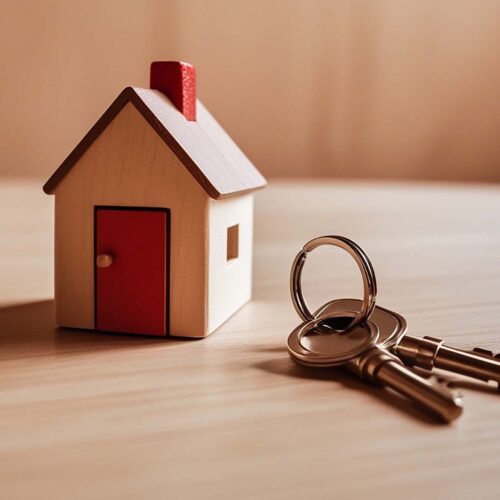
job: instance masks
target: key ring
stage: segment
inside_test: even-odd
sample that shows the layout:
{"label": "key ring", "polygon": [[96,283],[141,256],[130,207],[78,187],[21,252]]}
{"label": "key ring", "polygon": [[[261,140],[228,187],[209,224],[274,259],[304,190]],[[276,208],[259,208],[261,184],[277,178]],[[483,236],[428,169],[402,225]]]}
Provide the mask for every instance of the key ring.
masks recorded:
{"label": "key ring", "polygon": [[[301,318],[305,321],[310,321],[316,319],[309,309],[305,301],[302,291],[301,278],[303,269],[308,253],[320,246],[327,245],[335,246],[343,249],[349,253],[357,263],[362,275],[364,292],[362,304],[360,310],[356,314],[353,320],[346,329],[350,329],[363,323],[369,318],[375,306],[377,287],[375,273],[370,261],[365,253],[356,243],[349,239],[344,237],[333,235],[329,235],[316,238],[306,243],[301,251],[297,254],[292,265],[290,277],[290,291],[295,309]],[[322,321],[338,316],[338,314],[327,314],[321,317]]]}

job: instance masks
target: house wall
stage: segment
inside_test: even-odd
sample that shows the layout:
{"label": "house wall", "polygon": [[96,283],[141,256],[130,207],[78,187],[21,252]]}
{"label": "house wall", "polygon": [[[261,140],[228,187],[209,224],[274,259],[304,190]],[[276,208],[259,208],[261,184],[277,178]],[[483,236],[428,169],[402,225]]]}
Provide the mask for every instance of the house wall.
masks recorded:
{"label": "house wall", "polygon": [[94,294],[93,213],[95,205],[114,205],[170,208],[171,212],[170,303],[170,334],[181,336],[205,336],[207,329],[207,240],[208,196],[132,104],[128,103],[73,167],[55,190],[55,275],[56,323],[61,326],[91,329],[94,325]]}
{"label": "house wall", "polygon": [[[209,297],[208,320],[208,331],[211,332],[217,328],[245,303],[251,298],[252,274],[253,220],[253,195],[250,194],[216,201],[209,199],[209,276],[208,281]],[[239,251],[238,258],[227,261],[227,228],[239,224]]]}

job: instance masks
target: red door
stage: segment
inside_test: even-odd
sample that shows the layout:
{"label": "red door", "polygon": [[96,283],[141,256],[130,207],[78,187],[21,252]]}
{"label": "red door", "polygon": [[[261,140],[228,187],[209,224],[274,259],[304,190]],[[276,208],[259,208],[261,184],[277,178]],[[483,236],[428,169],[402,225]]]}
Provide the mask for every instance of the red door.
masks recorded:
{"label": "red door", "polygon": [[97,330],[115,332],[154,335],[168,335],[168,310],[168,264],[167,260],[169,239],[169,220],[167,210],[112,207],[96,207],[95,218],[95,314]]}

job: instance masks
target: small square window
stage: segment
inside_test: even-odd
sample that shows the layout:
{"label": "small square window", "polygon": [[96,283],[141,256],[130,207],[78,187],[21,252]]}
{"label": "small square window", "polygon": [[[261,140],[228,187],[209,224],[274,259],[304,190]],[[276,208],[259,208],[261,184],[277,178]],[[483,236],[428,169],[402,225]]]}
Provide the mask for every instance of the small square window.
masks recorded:
{"label": "small square window", "polygon": [[239,252],[239,225],[235,225],[227,228],[227,261],[229,261],[238,258]]}

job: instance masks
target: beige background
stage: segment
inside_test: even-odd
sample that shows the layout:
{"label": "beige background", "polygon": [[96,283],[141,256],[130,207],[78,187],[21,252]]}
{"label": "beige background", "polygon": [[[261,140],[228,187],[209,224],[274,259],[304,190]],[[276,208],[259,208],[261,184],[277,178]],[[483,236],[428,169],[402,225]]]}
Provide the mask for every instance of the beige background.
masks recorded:
{"label": "beige background", "polygon": [[334,1],[289,0],[247,1],[222,0],[202,1],[114,0],[98,1],[3,1],[0,19],[1,72],[0,85],[0,175],[50,175],[124,86],[131,84],[147,86],[150,60],[159,59],[184,59],[197,65],[199,96],[255,163],[267,176],[318,176],[477,180],[500,181],[500,67],[498,63],[500,23],[500,2],[489,0],[451,1],[386,0]]}

